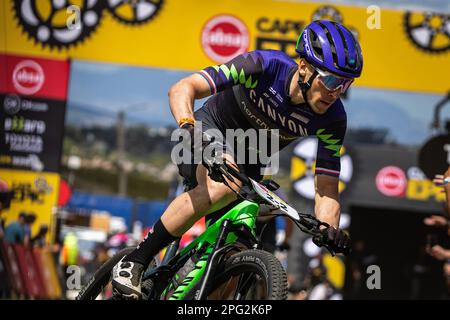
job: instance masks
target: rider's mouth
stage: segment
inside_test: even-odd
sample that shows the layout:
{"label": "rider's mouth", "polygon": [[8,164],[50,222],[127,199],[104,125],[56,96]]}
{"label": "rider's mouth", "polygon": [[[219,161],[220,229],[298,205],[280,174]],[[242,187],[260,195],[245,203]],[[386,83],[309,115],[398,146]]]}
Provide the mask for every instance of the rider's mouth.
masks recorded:
{"label": "rider's mouth", "polygon": [[331,104],[331,102],[327,102],[327,101],[321,99],[320,102],[325,105],[327,106]]}

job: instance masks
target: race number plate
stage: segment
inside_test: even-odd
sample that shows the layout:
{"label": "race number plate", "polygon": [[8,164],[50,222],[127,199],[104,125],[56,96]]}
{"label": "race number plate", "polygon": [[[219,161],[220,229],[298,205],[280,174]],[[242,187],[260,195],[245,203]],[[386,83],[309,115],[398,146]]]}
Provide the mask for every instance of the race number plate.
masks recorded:
{"label": "race number plate", "polygon": [[249,178],[253,186],[255,191],[264,199],[271,204],[277,207],[283,212],[289,216],[296,220],[299,220],[299,216],[297,211],[286,203],[286,202],[279,197],[273,192],[269,190],[264,186],[253,180],[253,179]]}

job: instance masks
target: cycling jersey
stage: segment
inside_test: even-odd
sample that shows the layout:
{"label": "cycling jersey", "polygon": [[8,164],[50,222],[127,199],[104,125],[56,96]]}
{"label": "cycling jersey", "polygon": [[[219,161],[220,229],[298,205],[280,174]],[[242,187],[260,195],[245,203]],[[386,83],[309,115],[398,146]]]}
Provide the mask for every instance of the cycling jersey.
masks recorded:
{"label": "cycling jersey", "polygon": [[346,131],[346,113],[340,98],[323,114],[316,114],[307,103],[293,104],[289,96],[289,87],[293,76],[298,69],[298,65],[283,52],[272,50],[259,50],[240,55],[225,64],[207,67],[199,72],[209,84],[213,96],[209,98],[202,108],[196,112],[196,119],[205,121],[225,133],[226,129],[264,129],[268,130],[279,129],[279,144],[280,150],[299,137],[318,136],[317,160],[315,174],[323,174],[338,177],[340,170],[340,151]]}

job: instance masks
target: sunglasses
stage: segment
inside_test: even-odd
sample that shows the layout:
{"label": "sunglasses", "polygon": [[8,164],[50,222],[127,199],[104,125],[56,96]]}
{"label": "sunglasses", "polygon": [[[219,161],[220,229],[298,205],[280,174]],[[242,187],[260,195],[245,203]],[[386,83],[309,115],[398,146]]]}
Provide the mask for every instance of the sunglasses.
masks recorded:
{"label": "sunglasses", "polygon": [[330,91],[335,91],[339,89],[341,89],[342,93],[346,92],[354,80],[354,79],[345,78],[339,77],[327,72],[321,70],[316,68],[317,74],[318,72],[318,77],[324,86]]}

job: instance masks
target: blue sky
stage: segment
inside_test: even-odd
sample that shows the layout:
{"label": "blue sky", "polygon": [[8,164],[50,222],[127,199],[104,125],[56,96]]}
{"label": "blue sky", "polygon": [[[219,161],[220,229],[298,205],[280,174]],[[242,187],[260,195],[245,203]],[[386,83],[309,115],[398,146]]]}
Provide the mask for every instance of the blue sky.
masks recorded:
{"label": "blue sky", "polygon": [[[143,122],[147,122],[152,125],[165,125],[170,123],[170,111],[168,105],[167,92],[171,85],[189,73],[159,69],[133,67],[101,63],[94,63],[82,61],[72,61],[71,76],[69,95],[68,121],[71,122],[71,115],[76,112],[79,105],[90,107],[96,110],[103,110],[107,112],[116,112],[120,110],[128,111],[127,117],[132,120],[145,118]],[[95,117],[91,119],[85,118],[86,124],[90,121],[96,121]]]}
{"label": "blue sky", "polygon": [[[133,67],[115,64],[96,63],[85,61],[73,61],[72,62],[67,118],[67,122],[82,125],[89,125],[95,123],[109,125],[114,122],[118,110],[127,110],[127,121],[135,123],[142,123],[157,127],[175,124],[169,109],[167,93],[172,84],[191,73],[164,69]],[[348,115],[348,128],[387,128],[392,139],[406,144],[415,145],[423,143],[431,134],[430,125],[435,104],[442,98],[437,95],[353,87],[350,93],[350,98],[344,102]],[[385,7],[403,9],[420,9],[450,12],[450,0],[398,0],[394,1],[380,0],[375,1],[357,0],[335,0],[326,2],[337,4],[348,4],[364,6],[375,4]],[[450,108],[443,108],[441,119],[450,119]],[[200,107],[202,102],[196,102],[196,108]],[[283,1],[299,1],[297,0],[279,0]],[[323,2],[314,0],[309,2]]]}
{"label": "blue sky", "polygon": [[[172,84],[191,73],[160,69],[133,67],[82,61],[72,61],[71,76],[67,117],[67,122],[82,125],[90,125],[94,123],[109,125],[114,122],[117,111],[122,110],[127,110],[127,120],[132,123],[141,123],[156,127],[175,125],[168,103],[167,92]],[[402,91],[386,90],[352,87],[350,93],[349,99],[344,102],[347,111],[349,128],[388,128],[390,137],[399,142],[411,145],[423,143],[431,133],[430,126],[433,114],[434,106],[442,97],[438,95],[406,92]],[[450,118],[450,110],[443,108],[441,119]],[[201,107],[201,102],[197,101],[196,108]]]}

